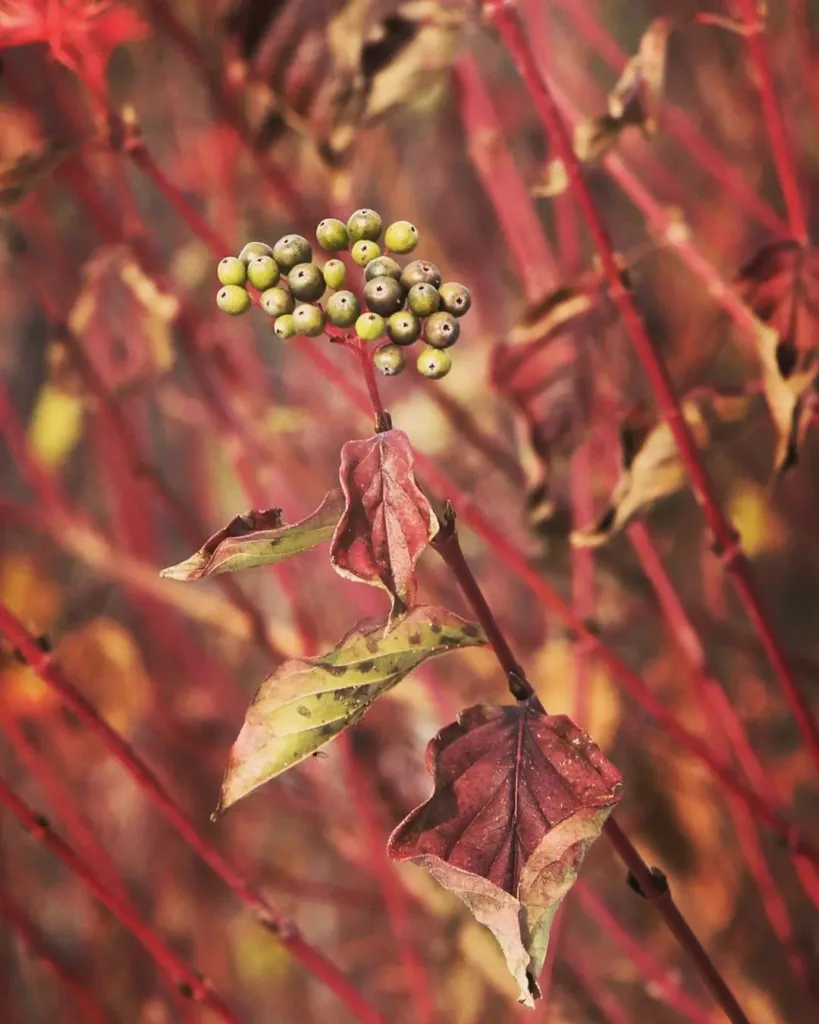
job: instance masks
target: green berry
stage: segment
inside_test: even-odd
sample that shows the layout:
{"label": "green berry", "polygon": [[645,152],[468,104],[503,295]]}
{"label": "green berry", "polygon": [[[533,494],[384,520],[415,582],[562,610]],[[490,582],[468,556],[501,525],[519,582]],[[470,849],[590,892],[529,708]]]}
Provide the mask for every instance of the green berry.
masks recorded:
{"label": "green berry", "polygon": [[364,298],[367,305],[372,311],[387,318],[403,308],[406,296],[405,291],[400,282],[391,277],[378,277],[366,283],[364,290]]}
{"label": "green berry", "polygon": [[322,272],[318,266],[312,263],[300,263],[291,269],[288,275],[288,285],[295,299],[307,302],[315,302],[322,297],[326,289],[326,283]]}
{"label": "green berry", "polygon": [[455,317],[463,316],[471,308],[471,293],[467,287],[457,282],[448,282],[439,287],[442,309]]}
{"label": "green berry", "polygon": [[447,375],[451,371],[452,361],[449,353],[443,350],[431,347],[425,347],[418,357],[417,368],[422,375],[430,379],[439,379]]}
{"label": "green berry", "polygon": [[447,349],[459,339],[460,325],[451,313],[443,312],[438,312],[429,316],[424,325],[424,338],[427,344],[438,349]]}
{"label": "green berry", "polygon": [[401,254],[409,253],[415,248],[419,240],[419,234],[417,228],[408,221],[398,221],[389,225],[384,236],[384,246],[389,251]]}
{"label": "green berry", "polygon": [[296,331],[300,335],[308,337],[316,337],[324,331],[325,323],[325,316],[320,308],[311,304],[305,303],[297,306],[292,315]]}
{"label": "green berry", "polygon": [[416,316],[424,318],[436,312],[440,305],[440,296],[436,288],[432,284],[420,283],[412,286],[408,293],[407,300],[409,308]]}
{"label": "green berry", "polygon": [[279,287],[275,287],[266,290],[262,293],[260,301],[262,310],[269,316],[275,318],[292,313],[295,305],[293,296],[285,289]]}
{"label": "green berry", "polygon": [[275,321],[273,328],[275,334],[281,340],[288,340],[297,334],[297,324],[292,314],[285,314],[278,317]]}
{"label": "green berry", "polygon": [[365,280],[369,281],[377,277],[390,277],[399,280],[402,272],[399,264],[389,256],[379,256],[368,263],[365,269]]}
{"label": "green berry", "polygon": [[397,375],[405,369],[406,363],[406,358],[404,350],[396,344],[387,344],[378,349],[374,356],[374,363],[377,369],[383,374],[387,376]]}
{"label": "green berry", "polygon": [[353,260],[360,266],[365,267],[372,261],[381,255],[381,248],[376,242],[369,240],[357,240],[353,246],[351,253]]}
{"label": "green berry", "polygon": [[264,291],[276,285],[280,277],[280,272],[277,262],[270,256],[257,256],[252,259],[247,266],[247,277],[251,284],[260,291]]}
{"label": "green berry", "polygon": [[274,256],[274,250],[264,242],[252,241],[245,245],[239,254],[238,259],[247,266],[252,259],[256,257],[265,255],[270,256]]}
{"label": "green berry", "polygon": [[217,294],[217,305],[219,309],[228,314],[234,316],[242,315],[250,308],[251,302],[250,296],[245,289],[237,285],[224,285]]}
{"label": "green berry", "polygon": [[323,249],[331,251],[338,251],[346,249],[348,245],[348,230],[344,223],[336,218],[325,218],[317,225],[316,236],[319,246]]}
{"label": "green berry", "polygon": [[331,259],[323,266],[323,275],[327,286],[333,290],[337,290],[341,288],[346,280],[347,272],[346,266],[340,259]]}
{"label": "green berry", "polygon": [[281,237],[275,244],[272,255],[284,273],[289,273],[297,264],[308,263],[312,260],[312,249],[308,241],[303,236],[292,234]]}
{"label": "green berry", "polygon": [[226,257],[221,260],[217,266],[217,275],[221,284],[226,285],[230,285],[241,286],[245,284],[247,277],[247,272],[245,263],[237,257]]}
{"label": "green berry", "polygon": [[420,320],[410,311],[400,311],[393,314],[387,322],[387,333],[391,341],[398,345],[405,346],[411,345],[420,337],[422,324]]}
{"label": "green berry", "polygon": [[430,284],[437,288],[441,282],[441,273],[437,266],[425,260],[416,260],[407,264],[402,270],[400,280],[408,291],[413,285],[421,283]]}
{"label": "green berry", "polygon": [[365,208],[357,210],[349,217],[346,228],[351,242],[355,243],[360,240],[378,241],[382,228],[382,219],[379,214],[370,209]]}
{"label": "green berry", "polygon": [[362,340],[369,341],[375,341],[383,335],[385,328],[385,320],[379,315],[372,312],[365,312],[358,317],[355,324],[355,329],[357,334]]}
{"label": "green berry", "polygon": [[352,326],[358,318],[360,313],[360,305],[356,296],[351,291],[338,291],[328,299],[325,306],[326,315],[329,321],[336,327],[345,328]]}

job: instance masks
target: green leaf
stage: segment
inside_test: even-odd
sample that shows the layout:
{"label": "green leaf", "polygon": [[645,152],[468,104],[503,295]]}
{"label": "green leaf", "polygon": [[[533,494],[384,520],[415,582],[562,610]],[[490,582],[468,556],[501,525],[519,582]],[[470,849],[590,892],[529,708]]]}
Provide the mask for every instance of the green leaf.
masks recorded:
{"label": "green leaf", "polygon": [[417,606],[387,625],[384,621],[357,625],[327,654],[313,658],[295,658],[284,663],[263,682],[247,712],[243,726],[234,745],[224,780],[217,814],[310,755],[363,716],[376,699],[396,685],[421,663],[456,649],[486,644],[486,638],[479,625],[464,620],[442,607]]}
{"label": "green leaf", "polygon": [[331,539],[344,508],[343,498],[339,489],[327,493],[319,508],[296,524],[281,524],[281,509],[254,511],[235,518],[224,528],[213,536],[193,555],[179,564],[163,569],[160,576],[183,581],[196,580],[206,576],[242,570],[275,563],[302,553]]}

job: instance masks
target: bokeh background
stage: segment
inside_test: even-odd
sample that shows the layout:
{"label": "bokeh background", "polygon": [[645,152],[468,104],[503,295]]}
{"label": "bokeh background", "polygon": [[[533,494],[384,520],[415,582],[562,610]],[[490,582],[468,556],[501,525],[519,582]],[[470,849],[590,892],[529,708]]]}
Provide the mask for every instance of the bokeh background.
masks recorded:
{"label": "bokeh background", "polygon": [[[556,929],[549,998],[532,1013],[521,1009],[492,938],[418,869],[385,862],[388,833],[430,790],[423,762],[426,741],[464,705],[507,698],[490,652],[455,654],[413,674],[341,740],[210,823],[228,753],[256,687],[281,657],[331,647],[357,618],[384,610],[381,597],[334,575],[322,548],[289,565],[187,586],[157,576],[248,507],[281,506],[291,522],[310,512],[336,480],[339,446],[371,428],[348,394],[362,391],[353,360],[323,339],[279,344],[259,311],[232,321],[215,310],[215,261],[251,240],[312,231],[320,217],[366,205],[419,225],[422,254],[471,287],[475,300],[446,381],[426,382],[411,369],[381,386],[394,420],[451,480],[450,498],[467,495],[684,723],[731,757],[726,731],[740,723],[775,795],[814,836],[819,804],[809,757],[755,635],[733,598],[691,493],[682,488],[597,552],[571,550],[569,533],[602,513],[618,471],[617,421],[652,396],[615,317],[594,318],[542,348],[512,388],[499,372],[520,323],[537,320],[536,302],[567,281],[597,281],[594,251],[568,197],[535,197],[553,155],[526,91],[477,3],[245,2],[226,27],[224,6],[209,0],[101,4],[0,2],[0,599],[47,646],[71,682],[150,766],[212,846],[272,900],[392,1023],[722,1021],[655,911],[625,885],[624,870],[604,842],[594,848]],[[759,392],[756,354],[668,238],[688,227],[693,247],[723,280],[788,228],[746,39],[734,29],[732,4],[519,0],[530,44],[571,122],[604,113],[607,94],[654,17],[689,16],[671,36],[659,133],[651,140],[632,128],[587,178],[629,273],[645,321],[679,388],[731,386]],[[650,862],[666,871],[679,905],[756,1024],[802,1024],[818,1013],[805,977],[819,975],[819,918],[780,842],[727,797],[700,761],[681,750],[475,531],[462,538],[479,580],[549,710],[574,714],[622,771],[627,785],[618,816]],[[102,744],[8,645],[0,650],[0,777],[132,903],[158,936],[206,977],[243,1023],[348,1022],[356,1018],[287,951],[168,825]],[[57,960],[110,1021],[139,1024],[218,1019],[176,993],[131,935],[6,811],[0,814],[0,1019],[16,1024],[91,1020],[48,966]],[[805,695],[817,701],[817,454],[810,433],[798,469],[773,485],[774,432],[763,402],[751,403],[748,414],[706,455]],[[796,0],[768,11],[766,42],[805,199],[817,185],[818,7]],[[421,563],[422,596],[466,613],[457,589],[431,553]],[[551,455],[546,496],[543,455],[528,443],[521,393]],[[361,34],[370,33],[369,92],[361,96]]]}

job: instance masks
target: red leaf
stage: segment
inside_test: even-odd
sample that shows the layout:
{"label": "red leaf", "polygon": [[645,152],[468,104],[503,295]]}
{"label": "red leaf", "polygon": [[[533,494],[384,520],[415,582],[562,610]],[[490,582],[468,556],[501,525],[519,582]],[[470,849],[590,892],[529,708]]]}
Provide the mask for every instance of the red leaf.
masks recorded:
{"label": "red leaf", "polygon": [[539,995],[536,979],[545,957],[549,926],[559,903],[574,881],[580,862],[620,797],[621,775],[589,737],[565,716],[547,716],[536,697],[512,706],[477,705],[466,710],[429,743],[426,765],[436,784],[433,795],[402,822],[389,839],[389,854],[395,860],[411,860],[427,868],[443,886],[463,899],[478,920],[492,930],[519,985],[522,1001],[529,1003]]}
{"label": "red leaf", "polygon": [[394,614],[413,605],[416,590],[415,563],[425,547],[438,531],[439,525],[431,505],[416,483],[413,473],[413,452],[407,435],[402,431],[393,429],[364,440],[345,443],[341,455],[340,480],[345,499],[345,510],[337,526],[331,545],[331,562],[338,573],[344,577],[384,588],[393,596]]}

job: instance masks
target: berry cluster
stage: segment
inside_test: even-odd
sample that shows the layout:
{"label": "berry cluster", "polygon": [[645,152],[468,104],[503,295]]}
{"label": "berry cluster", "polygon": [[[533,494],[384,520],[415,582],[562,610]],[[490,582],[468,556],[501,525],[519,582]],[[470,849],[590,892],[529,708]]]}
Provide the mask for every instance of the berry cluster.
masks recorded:
{"label": "berry cluster", "polygon": [[[363,269],[363,305],[352,291],[345,289],[347,266],[340,258],[330,258],[322,267],[313,262],[313,249],[305,237],[293,233],[282,237],[271,247],[261,242],[249,242],[236,257],[226,257],[218,263],[217,273],[222,286],[217,295],[217,306],[230,315],[241,315],[251,307],[248,284],[261,293],[260,306],[273,321],[273,332],[283,341],[297,335],[316,338],[329,326],[342,330],[353,329],[359,338],[369,343],[388,338],[376,351],[372,360],[382,374],[390,376],[404,371],[407,348],[422,338],[424,346],[417,360],[418,371],[427,378],[440,379],[452,369],[449,349],[459,339],[460,319],[471,307],[471,294],[464,285],[454,282],[443,283],[439,269],[427,260],[414,260],[402,266],[394,257],[412,253],[419,241],[418,229],[407,221],[395,221],[384,230],[382,251],[382,217],[371,209],[359,209],[345,222],[335,218],[324,218],[315,229],[318,245],[327,252],[350,250],[352,261]],[[333,293],[320,305],[328,288]]]}

